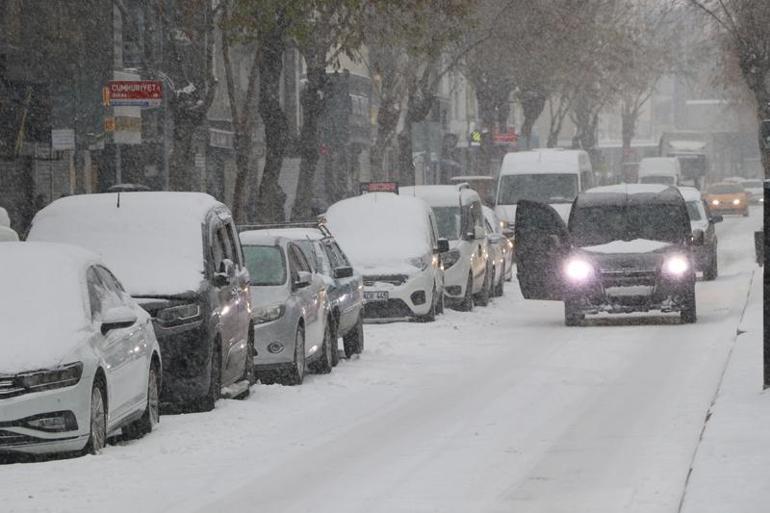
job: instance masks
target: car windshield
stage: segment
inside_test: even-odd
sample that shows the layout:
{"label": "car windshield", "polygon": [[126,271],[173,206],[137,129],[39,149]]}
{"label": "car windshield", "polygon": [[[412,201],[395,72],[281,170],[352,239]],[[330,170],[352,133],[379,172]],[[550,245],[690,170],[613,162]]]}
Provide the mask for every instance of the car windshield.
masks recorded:
{"label": "car windshield", "polygon": [[250,282],[252,286],[277,286],[286,283],[286,265],[282,249],[276,246],[252,245],[243,245],[243,251],[247,268],[250,274]]}
{"label": "car windshield", "polygon": [[684,220],[682,210],[676,205],[654,204],[637,205],[586,206],[574,208],[570,223],[570,232],[575,243],[580,247],[599,245],[615,241],[628,241],[640,239],[674,243],[681,242],[689,231],[689,220]]}
{"label": "car windshield", "polygon": [[640,183],[645,184],[654,184],[675,185],[675,178],[671,176],[653,175],[651,176],[645,176],[640,179]]}
{"label": "car windshield", "polygon": [[515,205],[521,200],[528,200],[551,204],[558,203],[571,203],[578,194],[578,178],[576,174],[518,174],[514,175],[506,175],[501,178],[498,203],[502,205]]}
{"label": "car windshield", "polygon": [[702,218],[700,210],[701,206],[699,201],[690,201],[686,203],[689,216],[691,221],[698,221],[702,220]]}
{"label": "car windshield", "polygon": [[461,224],[461,211],[459,207],[434,207],[433,211],[436,219],[438,232],[440,238],[444,238],[448,240],[455,240],[459,239]]}
{"label": "car windshield", "polygon": [[716,184],[709,187],[707,192],[710,194],[732,194],[744,192],[743,186],[736,184]]}

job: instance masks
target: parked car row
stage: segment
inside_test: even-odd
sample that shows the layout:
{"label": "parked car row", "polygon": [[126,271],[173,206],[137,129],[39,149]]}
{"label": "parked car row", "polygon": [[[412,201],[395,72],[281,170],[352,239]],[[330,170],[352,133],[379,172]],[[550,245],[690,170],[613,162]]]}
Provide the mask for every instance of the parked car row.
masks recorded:
{"label": "parked car row", "polygon": [[445,302],[465,311],[503,293],[505,280],[512,276],[512,246],[502,234],[502,224],[469,187],[462,185],[405,189],[400,194],[374,193],[343,200],[329,208],[322,223],[236,227],[229,209],[207,194],[136,191],[70,196],[55,201],[36,214],[25,242],[0,243],[0,276],[4,285],[0,300],[0,324],[6,343],[0,366],[0,453],[96,453],[112,436],[138,437],[153,430],[163,411],[208,411],[220,397],[246,398],[255,382],[300,385],[307,371],[328,374],[339,361],[339,337],[348,358],[364,351],[364,321],[403,319],[430,321],[443,311]]}

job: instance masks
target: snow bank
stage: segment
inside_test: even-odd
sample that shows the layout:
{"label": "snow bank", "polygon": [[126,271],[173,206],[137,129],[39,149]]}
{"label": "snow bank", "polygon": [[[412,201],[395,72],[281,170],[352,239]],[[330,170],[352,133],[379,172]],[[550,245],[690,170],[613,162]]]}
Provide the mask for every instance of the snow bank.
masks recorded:
{"label": "snow bank", "polygon": [[85,285],[85,269],[99,260],[95,255],[75,247],[59,244],[37,243],[10,243],[0,244],[0,282],[3,286],[0,292],[0,339],[2,343],[2,357],[0,361],[0,373],[13,373],[52,367],[65,362],[61,360],[79,343],[83,343],[90,316]]}
{"label": "snow bank", "polygon": [[326,217],[330,230],[355,267],[361,271],[372,272],[402,272],[409,259],[426,255],[432,251],[430,236],[431,230],[429,223],[430,207],[420,198],[384,193],[373,193],[340,201],[329,208]]}
{"label": "snow bank", "polygon": [[28,240],[72,243],[96,252],[102,258],[121,281],[132,296],[153,296],[176,295],[197,290],[203,278],[203,251],[202,224],[211,208],[223,205],[209,195],[198,193],[152,192],[120,193],[71,196],[57,200],[42,210],[35,216]]}

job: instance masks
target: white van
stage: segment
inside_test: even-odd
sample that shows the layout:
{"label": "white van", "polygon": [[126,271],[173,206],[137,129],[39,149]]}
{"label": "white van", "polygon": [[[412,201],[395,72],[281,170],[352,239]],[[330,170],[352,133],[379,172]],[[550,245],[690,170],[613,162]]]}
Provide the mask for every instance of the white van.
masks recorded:
{"label": "white van", "polygon": [[443,309],[443,274],[438,255],[449,250],[448,241],[439,238],[433,211],[422,199],[391,193],[374,192],[339,201],[330,207],[325,215],[328,227],[342,249],[349,258],[354,268],[364,276],[365,319],[414,319],[431,322]]}
{"label": "white van", "polygon": [[673,186],[679,185],[681,180],[681,166],[678,158],[674,157],[655,157],[653,158],[645,158],[640,161],[638,175],[638,183],[645,184],[661,184]]}
{"label": "white van", "polygon": [[401,188],[400,194],[404,196],[416,196],[421,198],[432,208],[438,227],[439,237],[449,241],[450,251],[441,255],[445,271],[445,300],[448,305],[463,311],[473,310],[474,302],[480,306],[487,306],[492,288],[491,265],[488,259],[488,248],[481,199],[478,193],[465,184],[459,185],[430,185]]}
{"label": "white van", "polygon": [[514,224],[517,204],[521,200],[530,200],[552,205],[563,219],[567,219],[573,202],[580,191],[591,188],[593,175],[591,163],[587,152],[582,150],[536,149],[529,151],[509,153],[505,155],[501,166],[495,208],[498,217],[510,226]]}

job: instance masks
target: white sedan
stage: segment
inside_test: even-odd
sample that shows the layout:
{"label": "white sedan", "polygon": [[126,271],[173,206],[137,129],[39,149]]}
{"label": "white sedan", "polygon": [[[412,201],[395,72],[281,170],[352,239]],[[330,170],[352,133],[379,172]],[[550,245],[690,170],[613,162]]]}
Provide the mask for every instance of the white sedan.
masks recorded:
{"label": "white sedan", "polygon": [[99,452],[110,435],[121,433],[129,437],[138,437],[152,430],[159,420],[159,396],[161,369],[160,352],[149,315],[126,294],[118,281],[93,253],[68,245],[27,242],[11,242],[0,245],[0,349],[0,453],[20,453]]}

